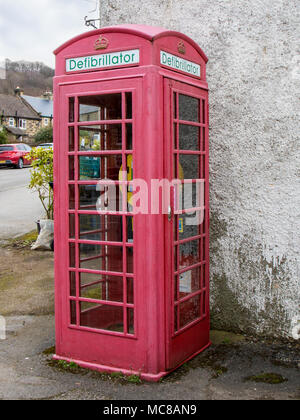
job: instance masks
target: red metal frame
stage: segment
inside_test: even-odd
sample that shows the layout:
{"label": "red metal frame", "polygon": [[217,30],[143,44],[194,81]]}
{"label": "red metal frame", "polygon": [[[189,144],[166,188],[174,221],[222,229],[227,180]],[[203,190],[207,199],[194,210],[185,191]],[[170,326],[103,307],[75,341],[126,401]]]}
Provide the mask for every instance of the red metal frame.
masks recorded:
{"label": "red metal frame", "polygon": [[[131,25],[93,31],[71,40],[56,51],[57,61],[55,82],[54,173],[55,208],[55,275],[56,297],[56,358],[75,362],[82,366],[106,372],[122,371],[127,374],[135,373],[148,380],[157,380],[205,348],[209,345],[209,240],[208,151],[208,91],[205,76],[205,67],[207,59],[202,51],[192,40],[181,34],[160,29]],[[173,192],[170,200],[175,215],[170,223],[166,214],[133,214],[133,242],[127,241],[127,220],[132,214],[128,211],[126,201],[127,188],[130,182],[117,180],[117,184],[122,186],[123,206],[118,215],[122,220],[121,231],[122,241],[109,240],[104,226],[84,231],[84,239],[80,231],[79,217],[87,216],[116,215],[113,211],[100,215],[90,203],[83,208],[79,206],[79,188],[96,185],[99,180],[85,180],[80,178],[79,163],[81,156],[100,158],[106,156],[108,160],[120,155],[123,169],[127,167],[127,157],[130,153],[133,157],[133,168],[134,178],[144,179],[150,187],[151,180],[174,179],[173,156],[177,156],[176,165],[179,174],[179,156],[201,156],[201,173],[199,179],[205,177],[205,207],[197,209],[205,212],[205,222],[197,236],[181,240],[178,233],[174,240],[174,226],[178,226],[178,215],[185,214],[188,210],[176,211]],[[92,47],[102,33],[109,39],[108,52],[139,48],[141,64],[127,67],[65,74],[65,59],[97,54]],[[79,127],[108,126],[117,124],[122,127],[122,150],[106,150],[82,151],[79,147]],[[115,94],[121,94],[122,114],[120,119],[105,120],[105,111],[101,115],[101,119],[96,121],[79,121],[79,97]],[[199,150],[187,151],[174,148],[173,129],[175,123],[178,143],[180,124],[199,128],[206,146]],[[159,59],[160,49],[201,65],[201,77],[197,78],[160,66]],[[173,116],[174,94],[178,103],[180,93],[200,99],[199,115],[207,117],[197,122],[181,121],[178,115]],[[198,296],[201,302],[199,309],[200,316],[179,330],[175,328],[174,308]],[[200,289],[179,299],[179,285],[174,299],[174,278],[193,269],[201,269]],[[174,249],[180,262],[179,247],[196,239],[201,250],[200,261],[180,269],[174,266]],[[99,319],[103,320],[106,316],[114,322],[122,312],[123,331],[111,331],[106,328],[99,327]],[[114,299],[106,300],[110,285],[101,276],[110,276],[118,284],[122,277],[122,296],[112,288],[110,292]],[[132,92],[132,118],[126,119],[125,92]],[[102,298],[84,297],[85,290],[98,285]],[[132,149],[126,150],[126,124],[132,124]],[[80,246],[95,247],[95,253],[84,257],[80,255]],[[113,255],[123,258],[121,262],[122,271],[115,271]],[[177,49],[178,43],[184,41],[187,54],[180,54]],[[128,317],[134,312],[134,329],[128,327]],[[85,266],[96,261],[105,261],[96,269]],[[82,274],[92,277],[83,285],[79,282]],[[133,256],[133,272],[129,272],[127,262],[131,260],[130,252]],[[94,309],[82,310],[81,305],[96,304]],[[133,296],[128,299],[128,293],[133,281]],[[151,203],[151,187],[147,196]],[[107,185],[107,181],[100,180],[100,184]],[[101,235],[97,240],[90,235]],[[181,318],[178,310],[177,325]],[[117,254],[120,247],[123,253]],[[187,181],[195,184],[195,180]]]}

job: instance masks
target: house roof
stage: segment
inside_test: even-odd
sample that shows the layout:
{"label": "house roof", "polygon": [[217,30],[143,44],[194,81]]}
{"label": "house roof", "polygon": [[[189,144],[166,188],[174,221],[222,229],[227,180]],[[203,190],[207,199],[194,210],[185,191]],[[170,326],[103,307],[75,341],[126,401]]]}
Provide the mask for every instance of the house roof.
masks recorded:
{"label": "house roof", "polygon": [[7,117],[16,117],[30,119],[40,119],[39,114],[27,103],[21,97],[17,96],[10,95],[0,94],[0,115]]}
{"label": "house roof", "polygon": [[19,128],[13,127],[5,127],[7,131],[17,136],[28,136],[28,134],[23,130]]}
{"label": "house roof", "polygon": [[49,117],[47,118],[53,117],[53,100],[24,95],[21,97],[26,100],[34,110],[38,113],[43,117]]}

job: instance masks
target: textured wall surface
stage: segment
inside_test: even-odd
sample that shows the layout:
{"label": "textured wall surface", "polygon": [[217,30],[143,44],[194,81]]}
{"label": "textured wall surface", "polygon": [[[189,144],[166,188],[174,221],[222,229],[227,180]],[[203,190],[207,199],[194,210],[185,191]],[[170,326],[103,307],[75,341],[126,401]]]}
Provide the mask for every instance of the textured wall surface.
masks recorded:
{"label": "textured wall surface", "polygon": [[299,49],[299,28],[300,2],[296,0],[250,0],[246,1],[226,0],[102,0],[102,26],[125,23],[134,23],[155,25],[181,31],[197,41],[208,57],[207,77],[210,89],[211,205],[211,287],[212,321],[213,327],[235,330],[253,334],[283,337],[290,337],[295,323],[300,321],[300,263],[299,259],[300,243],[300,194],[299,95],[300,90]]}

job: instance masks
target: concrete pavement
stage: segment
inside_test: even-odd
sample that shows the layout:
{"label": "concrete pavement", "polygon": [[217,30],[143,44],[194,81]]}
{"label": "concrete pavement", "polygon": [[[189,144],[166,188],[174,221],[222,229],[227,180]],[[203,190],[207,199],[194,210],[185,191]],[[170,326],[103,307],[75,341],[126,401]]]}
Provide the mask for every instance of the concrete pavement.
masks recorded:
{"label": "concrete pavement", "polygon": [[[245,342],[221,344],[214,344],[211,348],[159,383],[147,383],[137,384],[127,383],[89,371],[81,371],[73,373],[48,365],[52,355],[44,355],[44,351],[54,345],[54,319],[52,315],[46,316],[20,316],[7,318],[7,339],[0,342],[0,399],[100,400],[178,400],[244,400],[300,400],[300,372],[297,366],[299,350],[276,344]],[[280,374],[286,381],[280,384],[257,383],[245,380],[248,376],[257,375],[263,372]]]}
{"label": "concrete pavement", "polygon": [[21,170],[6,168],[0,168],[0,240],[16,237],[24,234],[35,229],[36,227],[35,221],[43,217],[44,211],[37,194],[29,191],[27,187],[30,180],[30,169],[28,168]]}

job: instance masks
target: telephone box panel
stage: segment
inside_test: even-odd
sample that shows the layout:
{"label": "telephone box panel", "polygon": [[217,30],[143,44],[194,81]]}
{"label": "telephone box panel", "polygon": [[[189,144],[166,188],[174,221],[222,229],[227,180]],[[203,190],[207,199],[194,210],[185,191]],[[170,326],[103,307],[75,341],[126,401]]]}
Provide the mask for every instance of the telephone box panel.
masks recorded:
{"label": "telephone box panel", "polygon": [[55,237],[56,352],[55,358],[75,362],[81,366],[101,371],[140,375],[143,379],[156,381],[209,346],[209,230],[208,157],[208,92],[205,69],[207,58],[197,44],[183,34],[134,24],[97,30],[81,35],[66,43],[56,51],[54,151]]}

